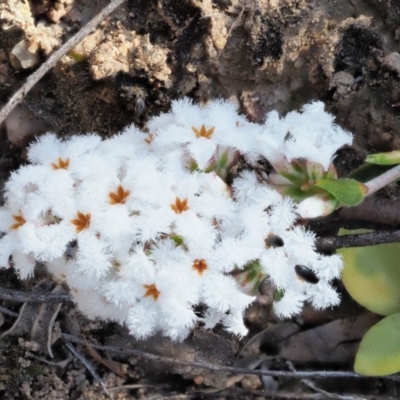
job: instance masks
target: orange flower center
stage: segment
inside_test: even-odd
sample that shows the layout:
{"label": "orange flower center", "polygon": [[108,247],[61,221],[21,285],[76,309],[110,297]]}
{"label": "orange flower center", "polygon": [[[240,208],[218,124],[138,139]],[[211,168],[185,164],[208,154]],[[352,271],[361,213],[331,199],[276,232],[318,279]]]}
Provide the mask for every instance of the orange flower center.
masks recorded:
{"label": "orange flower center", "polygon": [[115,192],[110,192],[109,195],[110,200],[110,204],[125,204],[126,200],[130,193],[130,190],[125,190],[121,184],[120,184]]}
{"label": "orange flower center", "polygon": [[178,197],[176,197],[175,203],[170,205],[172,210],[177,214],[181,214],[182,213],[190,208],[187,204],[188,203],[188,199],[186,198],[182,200]]}
{"label": "orange flower center", "polygon": [[12,215],[12,217],[15,221],[15,223],[9,227],[9,229],[14,230],[18,229],[20,227],[25,224],[26,220],[24,219],[22,215]]}
{"label": "orange flower center", "polygon": [[71,220],[71,223],[76,226],[76,232],[79,233],[90,226],[91,215],[90,213],[86,214],[86,215],[78,211],[76,219]]}
{"label": "orange flower center", "polygon": [[205,260],[203,259],[196,259],[193,264],[192,268],[198,272],[200,276],[201,275],[202,275],[204,271],[208,269],[208,266]]}
{"label": "orange flower center", "polygon": [[204,124],[203,123],[200,129],[193,127],[192,128],[192,129],[195,134],[197,139],[198,138],[203,137],[207,139],[210,139],[215,129],[215,127],[212,127],[208,129],[207,130]]}
{"label": "orange flower center", "polygon": [[148,138],[144,139],[144,141],[148,144],[149,144],[153,141],[154,135],[150,133],[148,133]]}
{"label": "orange flower center", "polygon": [[51,167],[52,166],[54,170],[61,169],[67,169],[69,165],[70,161],[69,158],[68,158],[64,160],[63,159],[59,157],[57,163],[51,163]]}
{"label": "orange flower center", "polygon": [[144,297],[148,297],[152,296],[155,301],[157,300],[160,294],[160,290],[159,292],[155,285],[156,284],[146,285],[146,284],[142,286],[146,289],[146,294],[145,292]]}

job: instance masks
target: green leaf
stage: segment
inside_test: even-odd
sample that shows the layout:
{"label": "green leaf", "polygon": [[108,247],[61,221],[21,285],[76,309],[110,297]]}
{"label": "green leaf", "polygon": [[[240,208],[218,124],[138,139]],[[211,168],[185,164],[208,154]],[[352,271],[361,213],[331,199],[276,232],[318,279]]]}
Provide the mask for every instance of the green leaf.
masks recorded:
{"label": "green leaf", "polygon": [[297,172],[292,170],[293,171],[287,172],[289,171],[278,171],[279,175],[280,175],[287,179],[294,184],[300,186],[307,182],[307,177],[304,172],[305,171],[300,171],[298,174]]}
{"label": "green leaf", "polygon": [[380,315],[389,315],[400,312],[400,267],[399,263],[400,255],[400,243],[392,243],[365,247],[345,248],[337,250],[342,255],[344,263],[344,268],[341,275],[344,286],[353,299],[366,308]]}
{"label": "green leaf", "polygon": [[366,161],[368,163],[382,165],[390,165],[399,164],[400,162],[400,150],[394,150],[394,151],[382,153],[372,154],[367,156]]}
{"label": "green leaf", "polygon": [[318,189],[314,188],[308,191],[303,191],[300,187],[287,185],[286,186],[282,185],[280,186],[278,190],[282,193],[290,197],[297,202],[299,202],[310,197],[321,191]]}
{"label": "green leaf", "polygon": [[184,245],[184,241],[182,237],[183,236],[175,235],[171,235],[170,238],[174,241],[177,246],[179,246]]}
{"label": "green leaf", "polygon": [[279,301],[283,298],[285,291],[282,289],[276,289],[276,291],[275,291],[273,300],[277,302],[278,301]]}
{"label": "green leaf", "polygon": [[227,167],[228,159],[228,151],[224,151],[221,156],[218,158],[217,163],[217,167],[221,169],[225,169]]}
{"label": "green leaf", "polygon": [[347,175],[347,178],[352,178],[357,180],[358,181],[363,182],[367,182],[380,175],[388,170],[392,168],[393,167],[389,165],[383,166],[385,165],[371,164],[366,163],[357,168]]}
{"label": "green leaf", "polygon": [[399,335],[400,329],[400,313],[396,313],[383,319],[370,329],[363,338],[356,356],[354,368],[355,372],[363,375],[372,376],[380,376],[389,375],[400,371],[400,339]]}
{"label": "green leaf", "polygon": [[368,188],[364,184],[353,179],[343,178],[345,179],[321,179],[316,181],[314,185],[325,190],[334,196],[340,203],[344,205],[351,206],[356,205],[362,202],[367,192]]}
{"label": "green leaf", "polygon": [[189,170],[192,172],[196,172],[200,171],[198,164],[194,159],[191,159],[190,162],[189,166]]}

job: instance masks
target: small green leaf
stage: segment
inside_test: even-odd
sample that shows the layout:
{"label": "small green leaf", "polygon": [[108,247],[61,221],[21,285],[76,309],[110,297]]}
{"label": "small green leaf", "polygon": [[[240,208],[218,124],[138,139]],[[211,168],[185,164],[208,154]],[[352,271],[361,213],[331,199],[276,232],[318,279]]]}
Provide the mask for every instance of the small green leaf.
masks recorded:
{"label": "small green leaf", "polygon": [[283,298],[285,291],[282,289],[277,289],[274,294],[274,296],[273,300],[277,302],[281,300]]}
{"label": "small green leaf", "polygon": [[200,171],[198,164],[194,159],[191,159],[189,165],[189,170],[192,172],[196,172]]}
{"label": "small green leaf", "polygon": [[171,235],[170,238],[174,241],[177,246],[179,246],[184,245],[184,241],[182,237],[183,236],[175,235]]}
{"label": "small green leaf", "polygon": [[228,161],[228,151],[224,151],[221,156],[218,158],[217,163],[217,167],[221,169],[225,169],[227,167]]}
{"label": "small green leaf", "polygon": [[400,150],[394,150],[394,151],[382,153],[372,154],[367,156],[366,161],[368,163],[382,165],[390,165],[399,164],[400,162]]}
{"label": "small green leaf", "polygon": [[345,179],[321,179],[315,182],[315,186],[324,189],[331,194],[337,199],[344,205],[351,206],[356,205],[362,202],[367,192],[368,188],[364,184],[353,179],[343,178]]}
{"label": "small green leaf", "polygon": [[365,163],[357,168],[347,175],[347,178],[351,178],[361,182],[367,182],[380,175],[393,167],[389,165],[385,166],[384,165],[372,164]]}
{"label": "small green leaf", "polygon": [[356,356],[354,368],[355,372],[363,375],[372,376],[381,376],[393,374],[400,371],[400,339],[399,335],[400,329],[400,313],[396,313],[383,319],[370,329],[364,336],[362,340]]}
{"label": "small green leaf", "polygon": [[[341,275],[342,281],[346,289],[352,298],[360,304],[370,310],[381,315],[389,315],[400,312],[400,270],[399,266],[400,250],[400,243],[392,243],[365,247],[345,248],[337,250],[342,255],[344,263],[344,268]],[[360,233],[353,230],[351,233]]]}
{"label": "small green leaf", "polygon": [[299,202],[312,196],[321,190],[316,191],[315,189],[306,192],[302,190],[301,189],[301,188],[297,186],[287,185],[286,186],[282,185],[279,189],[281,193],[282,193],[290,197],[297,202]]}
{"label": "small green leaf", "polygon": [[300,186],[307,182],[307,177],[304,173],[304,171],[299,172],[301,173],[296,173],[296,171],[293,171],[293,170],[289,172],[287,171],[279,171],[278,173],[285,178],[294,184]]}

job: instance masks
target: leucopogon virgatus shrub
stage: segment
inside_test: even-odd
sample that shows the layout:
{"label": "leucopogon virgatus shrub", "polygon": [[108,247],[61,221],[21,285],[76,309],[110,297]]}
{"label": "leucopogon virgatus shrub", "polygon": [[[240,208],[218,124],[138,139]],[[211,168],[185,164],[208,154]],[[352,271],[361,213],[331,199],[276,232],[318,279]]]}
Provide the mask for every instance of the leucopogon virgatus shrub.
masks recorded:
{"label": "leucopogon virgatus shrub", "polygon": [[[255,289],[264,277],[271,281],[279,294],[274,304],[274,312],[281,317],[289,317],[299,312],[306,301],[318,309],[338,305],[339,296],[329,283],[340,275],[342,260],[338,255],[324,256],[315,251],[313,234],[299,224],[299,206],[282,192],[289,187],[315,177],[334,173],[332,158],[338,149],[352,140],[351,135],[334,124],[332,116],[324,111],[324,103],[316,102],[306,105],[301,112],[292,112],[281,119],[276,112],[269,113],[264,124],[253,124],[237,113],[236,107],[228,102],[216,100],[203,107],[186,100],[172,102],[172,111],[150,119],[145,133],[131,126],[122,133],[105,140],[96,135],[74,136],[64,141],[51,134],[42,135],[28,150],[29,163],[13,173],[5,187],[5,204],[0,210],[0,265],[7,268],[12,264],[21,279],[32,277],[36,261],[44,264],[57,282],[66,283],[79,310],[89,317],[116,321],[127,326],[131,334],[138,338],[145,338],[159,331],[175,340],[183,340],[198,321],[210,329],[220,322],[230,332],[242,336],[247,332],[243,319],[244,310],[254,301]],[[250,168],[233,177],[228,173],[241,156],[250,164],[266,157],[276,171],[262,179]],[[300,268],[312,274],[313,280],[299,279]],[[302,213],[310,215],[307,204]],[[317,214],[324,214],[321,206]]]}

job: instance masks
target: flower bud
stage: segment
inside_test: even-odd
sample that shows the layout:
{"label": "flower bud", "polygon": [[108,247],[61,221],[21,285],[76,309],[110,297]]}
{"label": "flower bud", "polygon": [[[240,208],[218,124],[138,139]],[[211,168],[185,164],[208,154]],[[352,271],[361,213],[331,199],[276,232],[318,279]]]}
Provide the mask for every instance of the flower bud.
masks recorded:
{"label": "flower bud", "polygon": [[304,200],[300,202],[297,206],[297,211],[299,215],[303,218],[308,219],[315,218],[328,215],[332,213],[336,209],[338,205],[338,201],[335,199],[330,197],[324,196],[315,195]]}

